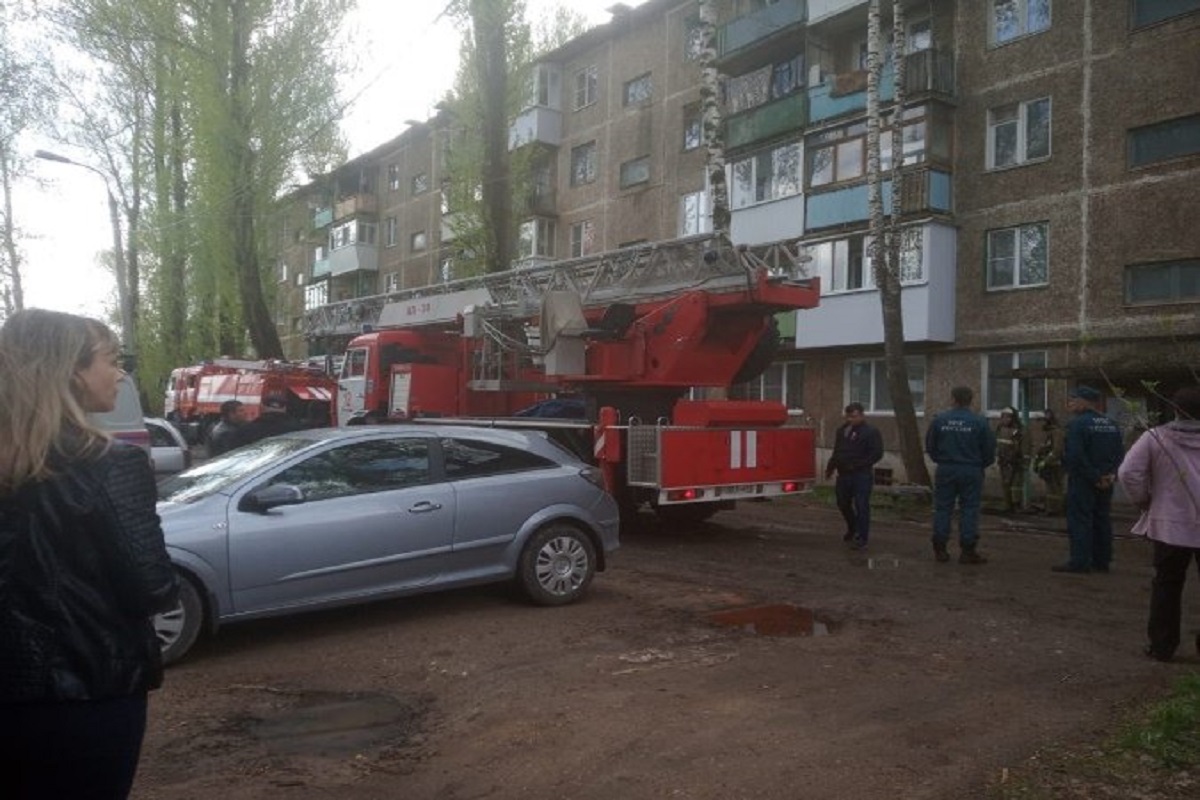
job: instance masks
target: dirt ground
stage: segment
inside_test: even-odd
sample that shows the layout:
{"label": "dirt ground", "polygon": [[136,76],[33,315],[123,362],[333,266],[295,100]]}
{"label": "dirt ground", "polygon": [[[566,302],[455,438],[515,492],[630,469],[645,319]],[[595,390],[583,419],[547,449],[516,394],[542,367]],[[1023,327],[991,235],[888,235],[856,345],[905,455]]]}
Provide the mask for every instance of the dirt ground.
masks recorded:
{"label": "dirt ground", "polygon": [[[1176,664],[1158,664],[1141,655],[1151,570],[1146,543],[1119,540],[1112,575],[1053,575],[1048,568],[1066,557],[1065,536],[1044,520],[985,517],[981,549],[992,558],[986,566],[933,563],[925,512],[891,513],[876,521],[868,554],[845,549],[837,512],[806,498],[742,506],[686,531],[630,532],[584,603],[554,610],[527,606],[503,588],[472,589],[229,627],[168,672],[165,688],[156,693],[135,798],[360,798],[632,800],[654,799],[974,798],[1047,746],[1097,741],[1123,711],[1162,694],[1173,678],[1200,665],[1188,635]],[[1200,623],[1200,591],[1190,584],[1184,620]]]}

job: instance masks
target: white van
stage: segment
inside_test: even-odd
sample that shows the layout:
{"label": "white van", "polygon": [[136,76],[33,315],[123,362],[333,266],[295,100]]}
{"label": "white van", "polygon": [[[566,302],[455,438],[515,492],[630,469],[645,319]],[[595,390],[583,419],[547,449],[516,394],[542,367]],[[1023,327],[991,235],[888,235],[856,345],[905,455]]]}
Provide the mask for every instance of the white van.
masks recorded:
{"label": "white van", "polygon": [[147,429],[136,385],[130,375],[123,375],[118,388],[117,401],[114,410],[110,412],[89,414],[89,418],[101,429],[109,433],[116,439],[138,445],[149,453],[151,445],[150,433]]}

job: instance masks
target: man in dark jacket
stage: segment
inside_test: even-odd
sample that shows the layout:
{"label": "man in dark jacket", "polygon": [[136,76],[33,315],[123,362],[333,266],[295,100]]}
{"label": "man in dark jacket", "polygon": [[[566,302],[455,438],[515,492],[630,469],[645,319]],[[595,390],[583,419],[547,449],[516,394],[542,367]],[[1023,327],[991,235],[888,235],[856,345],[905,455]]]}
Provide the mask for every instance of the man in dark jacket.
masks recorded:
{"label": "man in dark jacket", "polygon": [[288,413],[286,402],[282,398],[268,397],[263,400],[258,417],[247,424],[243,430],[242,437],[243,443],[247,444],[278,435],[296,431],[301,427]]}
{"label": "man in dark jacket", "polygon": [[247,423],[245,405],[237,400],[227,400],[220,405],[221,420],[212,430],[209,436],[207,450],[209,457],[214,457],[241,446],[244,442],[244,431]]}
{"label": "man in dark jacket", "polygon": [[864,549],[868,545],[870,516],[870,499],[873,487],[873,467],[883,456],[882,438],[878,430],[865,422],[863,405],[851,403],[845,407],[845,423],[836,431],[833,452],[826,467],[825,476],[828,480],[837,471],[835,490],[838,507],[847,525],[843,540],[855,549]]}
{"label": "man in dark jacket", "polygon": [[1111,501],[1118,470],[1124,455],[1123,438],[1119,426],[1111,419],[1099,413],[1097,407],[1102,399],[1100,392],[1091,387],[1082,385],[1070,391],[1067,406],[1074,415],[1066,430],[1063,461],[1068,477],[1066,502],[1070,555],[1066,563],[1052,566],[1052,571],[1074,573],[1109,572],[1112,555]]}
{"label": "man in dark jacket", "polygon": [[970,410],[974,392],[968,387],[955,387],[951,393],[954,407],[937,415],[927,430],[925,442],[926,452],[936,464],[934,493],[935,507],[932,542],[936,560],[945,563],[950,557],[947,549],[954,506],[958,504],[960,511],[960,564],[983,564],[988,560],[977,551],[979,518],[984,472],[995,460],[995,438],[984,418]]}

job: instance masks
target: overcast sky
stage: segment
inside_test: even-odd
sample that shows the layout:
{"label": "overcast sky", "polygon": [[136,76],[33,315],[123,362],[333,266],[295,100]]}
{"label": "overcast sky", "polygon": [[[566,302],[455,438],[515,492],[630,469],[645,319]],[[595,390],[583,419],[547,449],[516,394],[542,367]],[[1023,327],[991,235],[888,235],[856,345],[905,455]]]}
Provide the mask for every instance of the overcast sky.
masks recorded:
{"label": "overcast sky", "polygon": [[[448,0],[358,0],[358,10],[348,21],[362,56],[361,67],[342,89],[343,99],[354,99],[342,126],[352,157],[394,137],[404,129],[406,120],[422,120],[431,116],[433,105],[452,86],[459,49],[459,34],[446,18],[438,19]],[[18,186],[14,202],[19,223],[30,237],[24,241],[26,305],[98,316],[116,305],[113,278],[97,265],[97,255],[113,245],[104,183],[97,175],[75,166],[36,161],[35,171],[48,185],[41,189],[27,184]],[[617,0],[526,0],[529,20],[534,23],[561,3],[584,15],[592,26],[609,21],[607,10]],[[30,146],[54,150],[84,162],[89,156],[42,142]],[[639,6],[643,0],[625,0],[626,5]]]}

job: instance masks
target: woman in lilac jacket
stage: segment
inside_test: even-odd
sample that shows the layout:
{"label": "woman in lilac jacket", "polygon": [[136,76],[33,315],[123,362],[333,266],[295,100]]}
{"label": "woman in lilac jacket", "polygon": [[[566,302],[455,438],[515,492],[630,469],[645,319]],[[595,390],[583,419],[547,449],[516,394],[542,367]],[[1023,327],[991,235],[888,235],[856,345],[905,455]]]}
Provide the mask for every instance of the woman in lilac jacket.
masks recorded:
{"label": "woman in lilac jacket", "polygon": [[[1128,496],[1143,512],[1132,532],[1153,539],[1155,572],[1147,630],[1149,642],[1145,649],[1146,655],[1160,661],[1171,660],[1180,642],[1181,601],[1187,570],[1194,560],[1200,568],[1200,386],[1178,390],[1173,399],[1177,420],[1148,430],[1133,444],[1119,470],[1119,480]],[[1195,643],[1200,651],[1200,634]]]}

